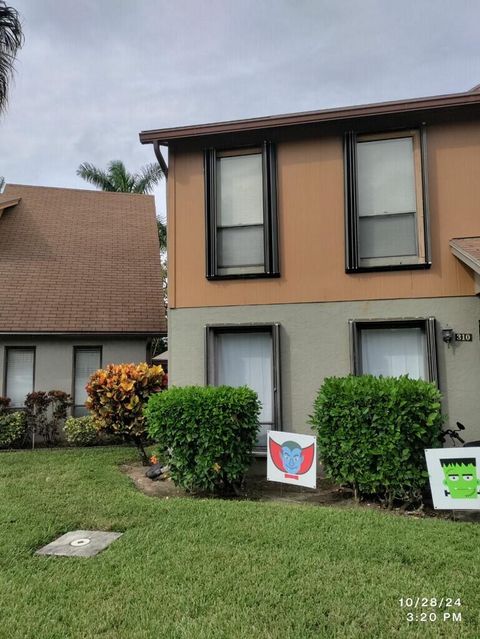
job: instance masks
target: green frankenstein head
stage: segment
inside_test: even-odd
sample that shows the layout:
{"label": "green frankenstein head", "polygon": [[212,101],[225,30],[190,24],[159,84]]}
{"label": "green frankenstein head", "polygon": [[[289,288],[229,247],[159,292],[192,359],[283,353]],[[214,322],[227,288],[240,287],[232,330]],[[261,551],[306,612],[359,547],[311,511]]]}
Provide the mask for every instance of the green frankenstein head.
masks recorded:
{"label": "green frankenstein head", "polygon": [[477,478],[476,458],[452,458],[450,459],[440,459],[445,478],[443,482],[446,487],[445,494],[457,499],[477,499],[477,487],[480,482]]}

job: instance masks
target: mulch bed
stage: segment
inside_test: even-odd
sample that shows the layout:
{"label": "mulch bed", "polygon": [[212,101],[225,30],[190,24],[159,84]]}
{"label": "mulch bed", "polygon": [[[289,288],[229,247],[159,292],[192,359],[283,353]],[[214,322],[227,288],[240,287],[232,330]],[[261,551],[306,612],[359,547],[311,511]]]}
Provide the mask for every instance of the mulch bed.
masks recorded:
{"label": "mulch bed", "polygon": [[[317,489],[310,489],[267,481],[264,477],[255,475],[247,477],[242,495],[232,499],[248,499],[258,501],[270,501],[308,504],[320,506],[353,507],[364,507],[382,509],[381,505],[375,502],[369,502],[363,501],[358,504],[354,501],[353,493],[350,489],[340,487],[323,478],[317,478]],[[121,466],[121,470],[132,479],[137,489],[149,496],[161,498],[182,497],[205,497],[205,495],[188,493],[182,489],[176,487],[170,479],[153,481],[145,477],[146,468],[139,463]],[[433,517],[458,521],[480,522],[480,511],[437,511],[426,505],[422,510],[409,511],[403,508],[396,508],[389,512],[405,516],[417,518]]]}

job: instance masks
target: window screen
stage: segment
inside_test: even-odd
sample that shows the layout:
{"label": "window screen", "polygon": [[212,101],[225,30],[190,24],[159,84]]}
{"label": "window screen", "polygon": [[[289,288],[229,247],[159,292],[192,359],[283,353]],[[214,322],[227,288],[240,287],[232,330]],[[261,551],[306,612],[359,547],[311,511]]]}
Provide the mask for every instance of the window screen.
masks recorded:
{"label": "window screen", "polygon": [[266,141],[260,146],[236,149],[205,149],[204,154],[206,230],[206,274],[208,279],[223,278],[238,278],[275,277],[279,275],[276,179],[276,160],[275,145]]}
{"label": "window screen", "polygon": [[256,392],[262,405],[259,420],[261,426],[256,445],[257,449],[265,449],[267,431],[281,429],[282,421],[281,412],[280,337],[280,324],[270,324],[223,326],[206,326],[206,383],[212,385],[247,386]]}
{"label": "window screen", "polygon": [[413,148],[413,141],[411,137],[380,140],[357,143],[358,185],[359,243],[359,259],[383,257],[417,256],[416,217],[416,201]]}
{"label": "window screen", "polygon": [[33,391],[34,363],[34,349],[8,348],[7,353],[6,382],[6,394],[11,400],[11,405],[19,407],[24,405],[26,395]]}
{"label": "window screen", "polygon": [[429,237],[427,156],[427,148],[425,127],[404,131],[358,135],[353,131],[346,132],[344,138],[346,248],[346,271],[407,269],[429,268],[431,264]]}
{"label": "window screen", "polygon": [[266,446],[266,432],[272,428],[273,422],[273,368],[272,335],[267,332],[248,332],[244,333],[220,333],[216,335],[215,356],[215,379],[216,385],[228,385],[236,387],[245,385],[257,392],[262,408],[259,418],[261,429],[257,443],[258,446]]}
{"label": "window screen", "polygon": [[217,158],[217,232],[218,268],[220,274],[238,271],[247,272],[262,272],[264,267],[263,189],[262,171],[262,154],[256,154]]}
{"label": "window screen", "polygon": [[84,405],[87,398],[86,387],[88,380],[93,373],[101,367],[101,348],[76,348],[75,353],[74,389],[75,415],[86,414],[88,411]]}
{"label": "window screen", "polygon": [[403,328],[362,329],[360,341],[361,349],[361,361],[362,373],[378,376],[391,376],[395,377],[407,374],[412,378],[419,379],[428,379],[426,339],[425,332],[419,327],[407,327]]}

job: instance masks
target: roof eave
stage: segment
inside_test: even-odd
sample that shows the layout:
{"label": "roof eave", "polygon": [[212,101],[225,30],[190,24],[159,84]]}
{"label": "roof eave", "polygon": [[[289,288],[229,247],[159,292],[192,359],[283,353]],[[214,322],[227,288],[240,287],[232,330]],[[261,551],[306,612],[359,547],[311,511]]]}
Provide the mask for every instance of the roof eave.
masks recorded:
{"label": "roof eave", "polygon": [[480,261],[473,256],[461,246],[457,243],[455,239],[451,239],[449,243],[451,248],[452,254],[474,271],[476,274],[480,275]]}
{"label": "roof eave", "polygon": [[46,330],[44,331],[36,329],[30,330],[0,330],[0,336],[10,336],[14,337],[18,336],[25,337],[39,337],[43,336],[48,337],[104,337],[106,338],[111,337],[120,338],[118,337],[131,338],[135,337],[142,338],[156,337],[168,334],[166,328],[160,328],[157,330],[133,331],[111,331],[103,330],[93,331],[83,330],[59,331]]}
{"label": "roof eave", "polygon": [[417,111],[428,111],[454,108],[478,104],[480,105],[480,92],[467,92],[446,95],[362,105],[291,114],[248,119],[220,122],[182,127],[142,131],[139,135],[142,144],[151,144],[156,143],[167,146],[172,141],[196,138],[213,135],[237,133],[277,127],[285,127],[366,118],[370,118],[401,113],[411,113]]}
{"label": "roof eave", "polygon": [[5,210],[9,208],[17,205],[21,201],[21,197],[13,197],[15,198],[11,198],[0,201],[0,217],[2,216]]}

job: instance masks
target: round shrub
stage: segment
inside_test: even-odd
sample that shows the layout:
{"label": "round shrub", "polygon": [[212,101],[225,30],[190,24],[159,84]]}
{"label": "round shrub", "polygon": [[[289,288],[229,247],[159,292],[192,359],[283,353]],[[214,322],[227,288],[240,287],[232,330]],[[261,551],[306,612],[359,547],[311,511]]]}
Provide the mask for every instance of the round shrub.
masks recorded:
{"label": "round shrub", "polygon": [[441,395],[435,384],[406,377],[385,378],[366,375],[326,379],[316,398],[310,422],[317,435],[318,452],[327,476],[335,482],[352,486],[357,495],[376,495],[390,507],[396,498],[405,502],[420,500],[428,481],[424,452],[425,448],[440,447],[443,418],[441,414]]}
{"label": "round shrub", "polygon": [[0,412],[0,448],[12,448],[21,445],[24,441],[26,437],[27,427],[27,420],[24,412],[19,411],[10,413],[4,412]]}
{"label": "round shrub", "polygon": [[94,419],[90,416],[85,416],[81,417],[69,417],[65,422],[64,426],[65,438],[68,444],[72,446],[93,446],[100,443],[97,428]]}
{"label": "round shrub", "polygon": [[258,419],[260,404],[256,393],[247,387],[236,388],[221,386],[217,387],[193,387],[173,388],[151,397],[145,410],[150,436],[159,443],[159,456],[166,461],[175,484],[188,490],[227,491],[234,489],[240,484],[249,466],[259,427]]}

